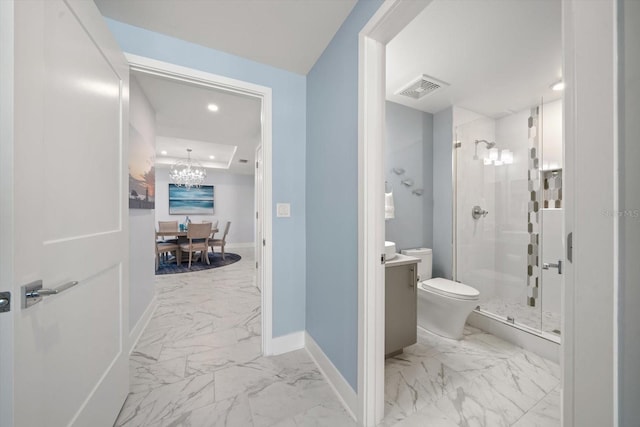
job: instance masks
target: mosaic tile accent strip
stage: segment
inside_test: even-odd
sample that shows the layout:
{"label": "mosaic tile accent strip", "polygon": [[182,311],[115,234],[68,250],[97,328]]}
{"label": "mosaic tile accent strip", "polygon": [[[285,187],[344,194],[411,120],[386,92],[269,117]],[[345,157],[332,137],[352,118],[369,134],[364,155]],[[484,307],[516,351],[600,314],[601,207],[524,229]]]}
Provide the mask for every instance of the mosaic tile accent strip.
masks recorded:
{"label": "mosaic tile accent strip", "polygon": [[543,195],[543,208],[562,208],[562,170],[543,171],[544,188]]}
{"label": "mosaic tile accent strip", "polygon": [[531,108],[531,115],[528,120],[529,159],[528,160],[528,189],[530,193],[530,200],[528,203],[528,222],[527,227],[529,235],[529,241],[527,251],[528,256],[527,277],[527,306],[536,307],[536,301],[539,295],[539,289],[541,273],[539,261],[539,248],[540,242],[539,238],[540,228],[540,206],[541,176],[539,166],[539,153],[540,141],[538,130],[539,120],[540,120],[538,107]]}

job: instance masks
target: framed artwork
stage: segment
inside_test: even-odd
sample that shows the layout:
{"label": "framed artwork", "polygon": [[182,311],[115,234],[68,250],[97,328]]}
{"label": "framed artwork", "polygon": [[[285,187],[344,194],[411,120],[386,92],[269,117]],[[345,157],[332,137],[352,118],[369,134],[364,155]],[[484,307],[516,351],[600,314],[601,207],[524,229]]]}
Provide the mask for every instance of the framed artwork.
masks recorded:
{"label": "framed artwork", "polygon": [[129,204],[129,209],[155,209],[155,143],[147,139],[134,127],[130,125],[129,130]]}
{"label": "framed artwork", "polygon": [[212,215],[214,212],[214,186],[210,185],[204,185],[199,188],[193,188],[188,189],[184,187],[180,187],[174,184],[169,184],[169,214],[176,215],[192,215],[205,214]]}

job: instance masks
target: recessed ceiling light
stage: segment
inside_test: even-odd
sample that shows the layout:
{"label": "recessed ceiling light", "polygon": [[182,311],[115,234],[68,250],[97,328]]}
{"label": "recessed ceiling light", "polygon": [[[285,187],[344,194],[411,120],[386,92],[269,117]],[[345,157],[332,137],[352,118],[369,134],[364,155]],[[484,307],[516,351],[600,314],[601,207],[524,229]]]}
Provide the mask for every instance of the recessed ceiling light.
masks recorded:
{"label": "recessed ceiling light", "polygon": [[209,159],[213,159],[211,160],[215,159],[215,156],[214,155],[210,155],[209,158]]}
{"label": "recessed ceiling light", "polygon": [[216,104],[208,104],[207,108],[209,111],[216,112],[220,109],[219,108]]}
{"label": "recessed ceiling light", "polygon": [[564,90],[565,86],[565,83],[562,81],[558,81],[560,82],[557,82],[552,85],[551,84],[551,89],[555,91],[560,91]]}
{"label": "recessed ceiling light", "polygon": [[161,152],[162,155],[167,155],[167,151],[164,150],[162,151]]}

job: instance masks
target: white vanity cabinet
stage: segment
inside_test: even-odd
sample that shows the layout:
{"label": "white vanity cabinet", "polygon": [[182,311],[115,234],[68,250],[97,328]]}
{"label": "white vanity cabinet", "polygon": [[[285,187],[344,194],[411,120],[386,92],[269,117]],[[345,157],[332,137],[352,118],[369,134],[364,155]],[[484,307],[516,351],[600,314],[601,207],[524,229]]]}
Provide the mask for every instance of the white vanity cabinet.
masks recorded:
{"label": "white vanity cabinet", "polygon": [[403,348],[416,343],[417,337],[417,258],[400,255],[386,263],[385,286],[385,356],[389,357],[401,353]]}

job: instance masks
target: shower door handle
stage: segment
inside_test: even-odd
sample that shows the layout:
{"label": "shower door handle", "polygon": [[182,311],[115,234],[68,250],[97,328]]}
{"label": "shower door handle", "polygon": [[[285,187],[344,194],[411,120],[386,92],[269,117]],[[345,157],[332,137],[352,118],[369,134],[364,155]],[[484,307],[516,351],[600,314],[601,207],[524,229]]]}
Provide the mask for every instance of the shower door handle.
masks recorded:
{"label": "shower door handle", "polygon": [[544,270],[548,270],[551,268],[557,268],[558,270],[558,274],[562,274],[562,262],[560,259],[557,264],[553,263],[543,263],[543,268]]}

